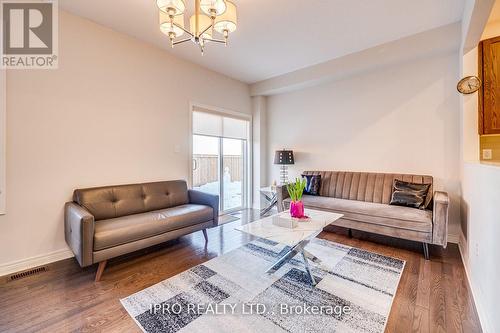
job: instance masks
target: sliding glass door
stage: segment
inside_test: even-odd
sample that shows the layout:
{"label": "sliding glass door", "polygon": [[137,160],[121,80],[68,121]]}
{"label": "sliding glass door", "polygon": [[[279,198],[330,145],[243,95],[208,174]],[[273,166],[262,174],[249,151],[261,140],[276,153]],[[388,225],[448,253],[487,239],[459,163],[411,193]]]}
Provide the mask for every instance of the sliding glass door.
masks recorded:
{"label": "sliding glass door", "polygon": [[192,184],[193,189],[213,194],[218,194],[220,198],[220,211],[225,212],[239,210],[246,207],[248,183],[248,141],[249,121],[209,112],[193,111]]}
{"label": "sliding glass door", "polygon": [[219,160],[220,152],[220,140],[216,137],[197,135],[193,135],[193,160],[192,179],[193,189],[216,195],[220,195],[220,158]]}
{"label": "sliding glass door", "polygon": [[223,211],[239,209],[244,206],[243,200],[245,167],[245,157],[244,152],[246,149],[246,140],[236,139],[222,138],[222,162],[223,172],[222,177]]}

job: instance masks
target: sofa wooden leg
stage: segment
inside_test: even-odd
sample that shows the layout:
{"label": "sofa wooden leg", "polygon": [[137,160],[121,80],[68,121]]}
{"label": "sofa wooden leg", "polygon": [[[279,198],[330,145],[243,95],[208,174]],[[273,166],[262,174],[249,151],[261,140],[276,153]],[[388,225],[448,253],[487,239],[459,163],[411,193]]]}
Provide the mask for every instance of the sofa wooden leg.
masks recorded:
{"label": "sofa wooden leg", "polygon": [[203,234],[205,239],[205,243],[208,243],[208,237],[206,229],[201,230],[203,231]]}
{"label": "sofa wooden leg", "polygon": [[99,282],[101,278],[107,263],[107,260],[100,262],[99,263],[95,278],[95,282]]}
{"label": "sofa wooden leg", "polygon": [[348,237],[350,238],[354,237],[352,235],[352,229],[349,228],[348,231]]}
{"label": "sofa wooden leg", "polygon": [[422,243],[423,246],[424,256],[425,259],[428,260],[430,259],[428,245],[428,243]]}

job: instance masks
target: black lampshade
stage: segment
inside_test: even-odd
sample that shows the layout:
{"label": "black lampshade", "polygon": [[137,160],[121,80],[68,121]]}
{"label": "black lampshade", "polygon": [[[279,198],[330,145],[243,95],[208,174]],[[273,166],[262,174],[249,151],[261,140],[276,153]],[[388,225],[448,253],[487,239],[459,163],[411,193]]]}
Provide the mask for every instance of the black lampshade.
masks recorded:
{"label": "black lampshade", "polygon": [[275,152],[274,163],[274,164],[283,165],[289,165],[294,164],[294,158],[293,151],[291,150],[278,150]]}

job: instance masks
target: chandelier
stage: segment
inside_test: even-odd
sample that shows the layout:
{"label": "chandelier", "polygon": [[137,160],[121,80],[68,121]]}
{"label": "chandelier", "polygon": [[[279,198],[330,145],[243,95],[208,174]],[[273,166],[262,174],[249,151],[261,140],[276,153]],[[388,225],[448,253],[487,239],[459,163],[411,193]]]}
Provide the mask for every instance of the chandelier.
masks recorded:
{"label": "chandelier", "polygon": [[[189,17],[189,29],[184,26],[184,14],[186,10],[186,6],[184,0],[157,0],[156,2],[159,9],[159,17],[160,31],[169,37],[171,48],[172,46],[191,41],[198,45],[203,56],[206,43],[220,43],[227,45],[229,34],[236,30],[237,20],[236,6],[233,2],[226,0],[195,0],[195,13]],[[215,38],[216,32],[223,38]],[[184,38],[180,39],[184,34],[188,34]]]}

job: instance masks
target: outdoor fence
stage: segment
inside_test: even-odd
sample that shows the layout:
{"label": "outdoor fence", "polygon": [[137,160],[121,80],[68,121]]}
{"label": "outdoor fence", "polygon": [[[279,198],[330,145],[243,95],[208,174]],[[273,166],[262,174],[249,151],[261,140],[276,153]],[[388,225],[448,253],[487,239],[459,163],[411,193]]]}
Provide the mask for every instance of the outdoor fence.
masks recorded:
{"label": "outdoor fence", "polygon": [[[193,187],[198,187],[207,183],[216,182],[218,181],[218,155],[193,154]],[[223,164],[224,174],[229,173],[231,182],[241,181],[243,177],[243,160],[241,155],[227,155],[223,157]]]}

